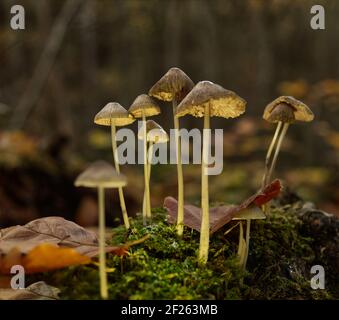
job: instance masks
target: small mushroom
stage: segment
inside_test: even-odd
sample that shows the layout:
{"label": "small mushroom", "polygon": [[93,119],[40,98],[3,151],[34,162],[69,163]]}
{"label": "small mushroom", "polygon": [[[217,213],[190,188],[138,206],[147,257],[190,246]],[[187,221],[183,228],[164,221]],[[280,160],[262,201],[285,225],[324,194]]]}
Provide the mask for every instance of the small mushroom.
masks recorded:
{"label": "small mushroom", "polygon": [[[146,136],[146,117],[154,116],[160,114],[160,109],[154,99],[150,97],[146,94],[140,94],[134,101],[130,107],[129,112],[136,118],[142,118],[142,124],[144,132],[144,136]],[[143,140],[144,144],[144,179],[146,198],[146,211],[143,211],[143,215],[144,219],[151,217],[150,196],[150,191],[148,181],[148,177],[147,154],[147,140],[145,139]]]}
{"label": "small mushroom", "polygon": [[75,186],[78,187],[97,188],[98,192],[99,218],[99,263],[100,285],[100,291],[102,299],[107,299],[108,297],[106,266],[105,236],[105,213],[104,190],[107,188],[121,188],[127,185],[127,181],[125,176],[117,173],[111,165],[104,161],[96,161],[87,168],[84,172],[79,175],[75,181]]}
{"label": "small mushroom", "polygon": [[[240,225],[239,242],[238,251],[238,255],[240,260],[240,264],[245,270],[246,266],[249,252],[250,234],[251,220],[259,220],[266,219],[265,215],[259,208],[255,207],[256,208],[249,208],[241,211],[231,219],[236,221],[239,220]],[[246,221],[246,237],[244,240],[243,233],[243,221]]]}
{"label": "small mushroom", "polygon": [[[165,131],[159,124],[152,120],[147,120],[146,125],[146,131],[148,146],[148,182],[150,185],[151,167],[153,151],[153,145],[159,143],[167,143],[169,139],[168,135]],[[138,139],[143,140],[144,138],[144,131],[143,127],[139,129],[138,135]],[[145,211],[146,207],[146,192],[144,192],[143,205],[143,212]]]}
{"label": "small mushroom", "polygon": [[208,181],[208,154],[210,139],[210,134],[208,129],[210,129],[210,117],[214,116],[226,118],[234,118],[239,116],[245,112],[246,102],[235,93],[209,81],[200,81],[190,92],[177,107],[176,116],[181,117],[190,114],[196,117],[204,117],[203,147],[202,162],[202,178],[201,193],[202,197],[201,201],[202,211],[202,216],[200,240],[199,253],[199,259],[200,263],[204,264],[208,261],[209,238],[209,204]]}
{"label": "small mushroom", "polygon": [[[112,146],[113,158],[116,170],[119,175],[120,172],[118,155],[116,151],[117,147],[115,135],[116,135],[116,126],[123,126],[128,125],[134,122],[135,118],[123,107],[119,103],[113,102],[114,103],[109,103],[100,111],[96,115],[94,119],[94,123],[105,126],[111,126],[111,142]],[[122,212],[123,219],[126,229],[130,229],[130,224],[127,211],[122,187],[118,188],[120,204]]]}
{"label": "small mushroom", "polygon": [[193,81],[179,68],[174,67],[169,69],[167,73],[149,90],[149,95],[163,101],[172,101],[172,105],[175,131],[175,138],[177,161],[178,196],[177,232],[179,236],[182,236],[184,227],[183,223],[184,219],[184,187],[182,166],[181,157],[181,145],[179,137],[179,119],[175,115],[177,104],[191,91],[194,86]]}
{"label": "small mushroom", "polygon": [[[269,122],[273,123],[277,123],[276,131],[270,145],[266,156],[265,165],[265,170],[262,182],[262,188],[269,183],[274,169],[281,146],[289,125],[296,121],[309,122],[314,119],[314,115],[307,105],[300,101],[290,96],[281,96],[276,99],[267,105],[264,111],[263,118]],[[275,146],[275,152],[270,166],[270,162],[271,156]]]}

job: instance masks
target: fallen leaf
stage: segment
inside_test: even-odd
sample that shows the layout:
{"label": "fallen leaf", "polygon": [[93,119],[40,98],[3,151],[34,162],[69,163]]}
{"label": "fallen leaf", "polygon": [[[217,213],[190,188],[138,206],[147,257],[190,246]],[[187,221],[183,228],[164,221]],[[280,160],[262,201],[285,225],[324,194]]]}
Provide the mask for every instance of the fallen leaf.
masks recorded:
{"label": "fallen leaf", "polygon": [[[261,206],[277,196],[281,190],[281,185],[280,180],[275,180],[270,184],[266,186],[266,187],[247,199],[239,205],[226,205],[210,208],[209,212],[210,222],[210,234],[212,234],[231,221],[236,214],[252,205]],[[201,208],[189,204],[184,206],[184,225],[188,226],[188,227],[200,232],[201,224]],[[163,206],[168,212],[168,222],[173,224],[176,223],[178,207],[177,200],[172,197],[166,197]]]}
{"label": "fallen leaf", "polygon": [[[59,247],[76,249],[77,253],[91,257],[98,255],[99,249],[98,237],[96,233],[85,229],[75,223],[60,217],[47,217],[43,218],[37,219],[23,226],[16,226],[3,229],[0,229],[0,254],[8,254],[14,247],[21,253],[25,254],[39,245],[45,243],[53,244]],[[109,253],[120,252],[122,246],[106,246],[106,252]]]}
{"label": "fallen leaf", "polygon": [[71,248],[61,248],[51,244],[46,243],[39,245],[30,251],[23,259],[23,265],[26,273],[32,273],[48,271],[62,268],[74,265],[88,264],[92,260],[87,256],[83,255],[79,253],[75,250]]}
{"label": "fallen leaf", "polygon": [[[97,256],[99,252],[99,248],[98,239],[96,233],[87,230],[70,221],[64,219],[60,217],[48,217],[35,220],[23,226],[16,226],[0,230],[0,274],[9,274],[10,270],[13,265],[22,265],[27,273],[42,272],[67,267],[73,265],[85,264],[91,262],[91,258]],[[126,255],[130,247],[144,242],[150,235],[147,235],[142,238],[128,243],[116,246],[106,246],[106,252],[120,256]]]}
{"label": "fallen leaf", "polygon": [[54,244],[61,247],[65,247],[76,248],[79,253],[92,256],[92,252],[98,250],[98,242],[97,235],[93,232],[88,231],[75,223],[64,219],[60,217],[47,217],[34,220],[23,226],[15,226],[0,230],[0,253],[8,253],[12,248],[17,247],[21,253],[27,253],[38,245],[44,243]]}
{"label": "fallen leaf", "polygon": [[0,289],[0,300],[55,300],[59,299],[58,295],[60,292],[60,290],[54,287],[47,285],[45,282],[41,281],[35,283],[24,289]]}
{"label": "fallen leaf", "polygon": [[252,196],[246,200],[240,205],[243,209],[246,208],[253,203],[258,206],[260,206],[268,202],[274,198],[278,196],[282,188],[280,180],[276,179],[274,181],[269,184]]}
{"label": "fallen leaf", "polygon": [[26,274],[49,271],[67,267],[74,265],[87,264],[91,262],[91,258],[88,257],[79,253],[74,249],[70,248],[62,248],[53,244],[45,243],[39,245],[27,253],[29,254],[23,254],[16,248],[11,249],[7,254],[0,257],[0,274],[10,274],[12,266],[17,265],[21,265],[24,269]]}

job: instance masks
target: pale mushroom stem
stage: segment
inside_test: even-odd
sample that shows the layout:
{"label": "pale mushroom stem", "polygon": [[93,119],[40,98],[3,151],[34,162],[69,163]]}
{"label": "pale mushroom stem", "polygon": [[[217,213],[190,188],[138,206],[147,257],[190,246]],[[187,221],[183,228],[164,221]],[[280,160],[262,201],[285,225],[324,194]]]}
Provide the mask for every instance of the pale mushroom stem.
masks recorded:
{"label": "pale mushroom stem", "polygon": [[202,177],[201,190],[202,197],[201,201],[202,211],[201,231],[200,235],[199,258],[199,262],[205,265],[208,259],[209,241],[209,233],[210,229],[209,222],[209,202],[208,179],[207,164],[208,160],[209,140],[210,118],[210,108],[208,104],[205,108],[204,120],[203,141],[202,164],[202,169],[201,173]]}
{"label": "pale mushroom stem", "polygon": [[144,140],[143,138],[144,152],[144,179],[146,198],[146,209],[143,213],[143,218],[145,222],[146,218],[150,218],[151,217],[150,200],[150,193],[148,179],[148,175],[147,156],[147,136],[146,123],[146,119],[144,111],[142,111],[142,118],[143,132]]}
{"label": "pale mushroom stem", "polygon": [[177,106],[177,102],[174,98],[172,102],[175,133],[176,154],[177,156],[177,169],[178,191],[178,202],[177,225],[177,234],[180,236],[184,235],[183,234],[184,226],[183,221],[184,223],[184,189],[183,174],[181,156],[181,143],[179,137],[179,120],[177,116],[175,114]]}
{"label": "pale mushroom stem", "polygon": [[[113,158],[115,166],[115,168],[118,174],[120,174],[119,160],[118,157],[117,150],[116,137],[115,139],[116,133],[116,127],[112,120],[111,121],[111,138],[112,146]],[[126,229],[130,229],[130,224],[128,216],[122,187],[119,187],[118,189],[120,204],[122,212],[123,219]]]}
{"label": "pale mushroom stem", "polygon": [[107,279],[106,268],[106,262],[105,239],[105,213],[104,192],[104,188],[99,186],[98,191],[99,214],[99,264],[100,286],[100,290],[101,296],[103,299],[107,299],[108,297]]}
{"label": "pale mushroom stem", "polygon": [[[148,155],[149,155],[148,158],[149,159],[148,164],[148,181],[150,185],[151,169],[151,165],[153,150],[153,143],[151,142],[149,142]],[[143,205],[143,210],[146,210],[146,193],[144,190]]]}
{"label": "pale mushroom stem", "polygon": [[271,156],[278,137],[279,135],[280,130],[282,126],[282,123],[283,122],[279,121],[276,128],[273,138],[269,147],[268,151],[266,155],[265,164],[265,169],[262,181],[261,189],[262,187],[262,189],[266,186],[267,182],[267,178],[269,167]]}
{"label": "pale mushroom stem", "polygon": [[243,262],[243,269],[246,269],[246,267],[249,251],[250,234],[251,221],[252,220],[248,219],[246,221],[246,247],[245,256]]}
{"label": "pale mushroom stem", "polygon": [[289,123],[284,123],[279,139],[277,144],[273,159],[267,178],[267,183],[269,183],[273,172],[276,164],[277,159],[282,143],[283,140],[285,136],[289,126]]}
{"label": "pale mushroom stem", "polygon": [[244,264],[243,263],[243,223],[244,222],[240,221],[239,230],[239,239],[238,250],[237,254],[239,258],[240,265]]}

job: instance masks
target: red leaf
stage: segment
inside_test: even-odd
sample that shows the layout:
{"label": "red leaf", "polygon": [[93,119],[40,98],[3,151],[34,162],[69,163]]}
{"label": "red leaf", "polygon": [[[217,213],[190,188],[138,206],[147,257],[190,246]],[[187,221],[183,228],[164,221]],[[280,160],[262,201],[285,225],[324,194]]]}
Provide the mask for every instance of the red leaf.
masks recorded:
{"label": "red leaf", "polygon": [[[247,199],[239,205],[226,205],[217,207],[213,207],[209,209],[210,217],[210,234],[212,234],[231,221],[236,214],[252,205],[261,206],[274,198],[281,192],[281,184],[279,180],[274,180],[271,184],[267,185],[263,190],[261,190]],[[184,225],[200,232],[201,224],[201,209],[198,207],[189,204],[184,206]],[[163,208],[166,208],[169,214],[168,218],[168,222],[173,224],[176,223],[178,207],[177,200],[172,197],[165,197]]]}

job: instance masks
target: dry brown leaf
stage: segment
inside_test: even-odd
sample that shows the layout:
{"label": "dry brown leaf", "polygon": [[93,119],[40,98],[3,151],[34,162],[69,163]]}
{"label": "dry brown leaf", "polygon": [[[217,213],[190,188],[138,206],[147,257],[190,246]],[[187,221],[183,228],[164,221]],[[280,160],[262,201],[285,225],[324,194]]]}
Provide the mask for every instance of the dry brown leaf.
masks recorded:
{"label": "dry brown leaf", "polygon": [[[43,272],[75,265],[85,264],[91,262],[91,258],[99,253],[97,234],[87,230],[70,221],[68,221],[60,217],[48,217],[35,220],[23,226],[16,226],[0,230],[0,274],[9,274],[10,270],[13,265],[22,265],[27,273]],[[126,255],[130,247],[146,240],[148,235],[135,241],[117,246],[106,246],[106,252],[120,256]]]}
{"label": "dry brown leaf", "polygon": [[58,295],[60,290],[54,287],[47,285],[45,282],[41,281],[33,284],[24,289],[0,289],[0,300],[55,300],[59,299]]}
{"label": "dry brown leaf", "polygon": [[[258,206],[263,205],[278,195],[281,189],[281,184],[279,180],[275,180],[270,184],[266,186],[266,187],[247,199],[241,205],[226,205],[217,207],[213,207],[209,209],[210,217],[210,234],[212,234],[221,228],[226,224],[229,223],[236,214],[254,204]],[[201,208],[191,205],[184,205],[184,225],[195,230],[200,232],[201,222]],[[178,205],[177,200],[172,197],[166,197],[164,201],[163,207],[167,209],[169,215],[167,220],[171,223],[175,223],[177,218],[177,213]]]}
{"label": "dry brown leaf", "polygon": [[[59,247],[74,248],[79,253],[91,257],[98,255],[98,239],[96,233],[87,230],[73,222],[64,219],[60,217],[45,217],[30,222],[23,226],[16,226],[0,230],[0,254],[5,254],[9,253],[11,249],[16,248],[21,253],[27,253],[34,248],[43,243],[53,244]],[[112,247],[108,246],[105,251],[114,253],[120,247]]]}

